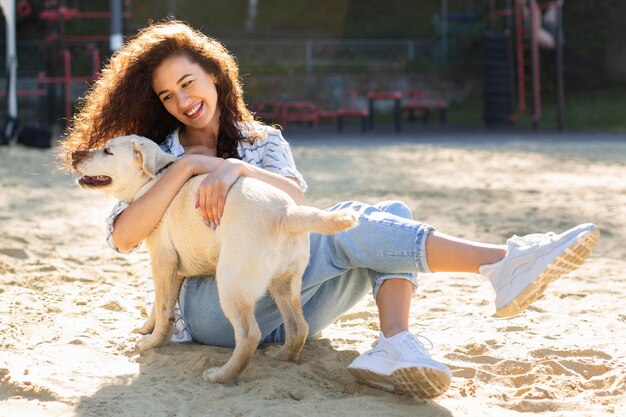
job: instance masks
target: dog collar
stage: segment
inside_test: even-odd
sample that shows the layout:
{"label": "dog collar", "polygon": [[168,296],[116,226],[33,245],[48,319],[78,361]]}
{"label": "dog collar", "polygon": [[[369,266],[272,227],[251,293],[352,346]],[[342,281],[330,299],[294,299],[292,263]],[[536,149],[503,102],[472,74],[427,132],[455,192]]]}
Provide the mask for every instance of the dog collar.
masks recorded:
{"label": "dog collar", "polygon": [[156,172],[156,175],[158,175],[164,171],[172,165],[173,165],[174,161],[171,161],[161,168]]}

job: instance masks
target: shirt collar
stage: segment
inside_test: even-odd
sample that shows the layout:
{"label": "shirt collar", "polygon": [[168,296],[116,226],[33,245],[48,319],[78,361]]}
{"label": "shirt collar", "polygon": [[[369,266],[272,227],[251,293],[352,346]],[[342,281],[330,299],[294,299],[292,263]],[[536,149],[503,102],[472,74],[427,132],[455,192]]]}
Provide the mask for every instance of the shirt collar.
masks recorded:
{"label": "shirt collar", "polygon": [[168,135],[164,141],[162,142],[160,146],[162,150],[173,155],[177,157],[182,157],[185,153],[184,149],[180,143],[179,136],[180,127],[178,127]]}

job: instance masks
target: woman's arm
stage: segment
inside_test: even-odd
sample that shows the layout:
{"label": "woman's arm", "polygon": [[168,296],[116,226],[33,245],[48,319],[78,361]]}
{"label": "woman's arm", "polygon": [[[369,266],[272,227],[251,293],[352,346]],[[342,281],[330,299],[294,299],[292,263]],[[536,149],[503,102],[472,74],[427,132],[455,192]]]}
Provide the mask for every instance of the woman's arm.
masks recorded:
{"label": "woman's arm", "polygon": [[304,193],[299,183],[298,179],[277,174],[261,168],[248,164],[242,163],[243,169],[242,175],[261,180],[282,190],[288,194],[297,204],[301,204],[303,199]]}
{"label": "woman's arm", "polygon": [[116,217],[111,237],[113,243],[120,251],[125,252],[129,251],[136,246],[148,236],[157,225],[163,216],[169,205],[184,184],[193,176],[211,172],[221,165],[224,161],[223,159],[201,155],[185,155],[173,164],[171,168],[147,192],[132,203]]}
{"label": "woman's arm", "polygon": [[286,177],[252,165],[236,159],[227,159],[203,181],[198,191],[196,201],[196,207],[206,224],[213,227],[217,226],[222,215],[225,201],[228,192],[230,188],[240,176],[245,176],[254,178],[265,182],[282,190],[292,197],[297,204],[301,204],[303,196],[303,192],[296,178]]}

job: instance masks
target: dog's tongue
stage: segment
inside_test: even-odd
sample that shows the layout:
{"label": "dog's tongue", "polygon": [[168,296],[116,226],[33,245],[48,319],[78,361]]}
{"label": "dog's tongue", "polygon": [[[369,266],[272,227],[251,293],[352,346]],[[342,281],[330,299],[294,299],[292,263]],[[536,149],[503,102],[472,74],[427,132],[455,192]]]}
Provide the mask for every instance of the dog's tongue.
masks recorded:
{"label": "dog's tongue", "polygon": [[111,178],[108,176],[99,175],[97,176],[84,176],[78,179],[79,184],[97,186],[100,185],[107,185],[111,183]]}

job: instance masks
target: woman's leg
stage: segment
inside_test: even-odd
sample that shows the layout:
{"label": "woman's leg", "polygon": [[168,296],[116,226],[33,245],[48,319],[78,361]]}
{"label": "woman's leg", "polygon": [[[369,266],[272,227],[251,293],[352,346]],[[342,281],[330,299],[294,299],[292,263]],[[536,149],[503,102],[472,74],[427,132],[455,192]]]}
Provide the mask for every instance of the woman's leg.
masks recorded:
{"label": "woman's leg", "polygon": [[[430,271],[435,272],[467,272],[478,273],[478,268],[483,265],[495,263],[501,260],[506,253],[506,247],[481,243],[455,238],[433,230],[427,235],[425,243],[426,258]],[[408,331],[408,323],[412,293],[414,289],[410,282],[404,279],[397,279],[387,278],[380,287],[376,299],[381,330],[386,337],[390,337],[398,333]],[[408,219],[412,219],[412,213],[406,205],[400,202],[392,202],[388,204],[384,202],[376,206],[386,212]]]}
{"label": "woman's leg", "polygon": [[426,241],[426,247],[427,261],[432,272],[458,272],[479,273],[480,266],[496,263],[503,259],[507,252],[507,247],[503,245],[495,245],[475,242],[454,237],[436,231],[432,231],[429,235]]}
{"label": "woman's leg", "polygon": [[[333,235],[311,235],[311,259],[303,277],[302,290],[303,312],[313,334],[325,327],[359,301],[373,287],[375,297],[384,282],[392,278],[398,278],[409,283],[412,290],[416,285],[416,271],[428,271],[423,251],[424,239],[431,227],[389,214],[401,209],[411,214],[403,203],[395,202],[382,202],[378,207],[347,201],[328,210],[350,207],[359,213],[360,225],[353,230]],[[179,301],[183,317],[196,341],[207,344],[231,347],[234,343],[232,328],[221,311],[214,280],[197,277],[185,280]],[[257,302],[256,315],[264,341],[283,341],[282,319],[271,297],[267,296]],[[375,271],[393,271],[393,273],[380,273]]]}
{"label": "woman's leg", "polygon": [[[381,330],[386,334],[393,334],[407,329],[411,295],[418,284],[415,272],[390,274],[380,273],[368,268],[353,268],[342,274],[329,280],[318,286],[309,287],[307,291],[303,291],[303,310],[305,317],[310,325],[310,333],[314,334],[322,330],[351,308],[372,288],[379,310],[379,318]],[[405,219],[412,219],[411,210],[403,203],[398,201],[384,201],[370,206],[376,209],[373,213],[379,211]],[[336,240],[331,236],[314,235],[312,239],[312,258],[319,259],[322,253],[331,256],[328,252],[333,252],[336,247]],[[310,274],[315,275],[317,271],[324,270],[323,265],[318,268],[306,268],[304,282],[313,282],[317,280],[308,276]],[[269,339],[279,342],[284,336],[282,326]],[[362,209],[368,206],[357,203],[350,203],[353,207],[357,206]],[[344,206],[338,205],[330,210],[337,209]],[[345,235],[336,237],[342,239],[349,236]],[[344,248],[350,247],[350,244],[344,244]],[[371,241],[365,243],[371,246]],[[358,249],[354,246],[352,250]]]}
{"label": "woman's leg", "polygon": [[[480,266],[499,262],[506,254],[506,247],[473,242],[452,237],[433,230],[426,239],[426,256],[429,267],[432,272],[465,272],[478,273]],[[380,287],[376,301],[379,313],[380,326],[381,330],[386,337],[390,337],[398,333],[408,330],[408,322],[413,286],[407,281],[403,279],[388,279]]]}

